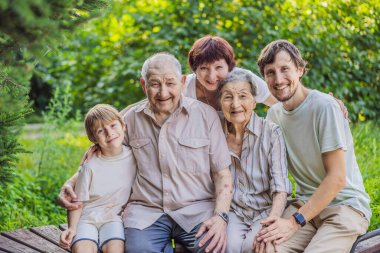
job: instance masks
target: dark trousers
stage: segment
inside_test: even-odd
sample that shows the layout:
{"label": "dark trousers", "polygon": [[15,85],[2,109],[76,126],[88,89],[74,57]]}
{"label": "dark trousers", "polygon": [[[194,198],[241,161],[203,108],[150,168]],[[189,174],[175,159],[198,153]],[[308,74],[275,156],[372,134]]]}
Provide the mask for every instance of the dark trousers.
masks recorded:
{"label": "dark trousers", "polygon": [[173,253],[174,251],[172,247],[172,237],[178,243],[182,245],[192,253],[199,253],[204,252],[208,244],[207,242],[203,247],[199,247],[198,244],[205,234],[195,239],[195,237],[201,225],[201,223],[188,233],[181,228],[171,217],[166,214],[164,214],[154,223],[150,226],[142,230],[134,228],[125,228],[125,234],[126,238],[125,245],[125,251],[128,253],[162,253],[160,252],[169,253]]}

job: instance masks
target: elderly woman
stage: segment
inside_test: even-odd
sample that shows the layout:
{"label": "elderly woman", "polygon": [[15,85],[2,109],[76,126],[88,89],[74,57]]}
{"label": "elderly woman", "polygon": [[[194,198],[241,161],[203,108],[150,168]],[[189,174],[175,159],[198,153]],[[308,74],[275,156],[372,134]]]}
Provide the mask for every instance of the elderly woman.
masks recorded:
{"label": "elderly woman", "polygon": [[255,235],[261,227],[260,221],[269,216],[281,216],[286,204],[287,195],[291,193],[291,184],[288,178],[287,169],[286,150],[284,140],[279,126],[256,115],[253,111],[255,107],[256,86],[250,72],[240,69],[235,69],[223,80],[219,83],[218,94],[220,105],[224,115],[224,128],[233,163],[230,168],[233,178],[234,187],[233,198],[229,215],[230,221],[228,228],[227,252],[252,252]]}

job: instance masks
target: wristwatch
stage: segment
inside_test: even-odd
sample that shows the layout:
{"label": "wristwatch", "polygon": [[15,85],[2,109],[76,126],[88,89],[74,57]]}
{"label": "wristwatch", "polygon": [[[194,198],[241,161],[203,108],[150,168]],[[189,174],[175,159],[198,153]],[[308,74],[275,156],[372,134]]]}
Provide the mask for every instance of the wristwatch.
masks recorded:
{"label": "wristwatch", "polygon": [[215,214],[219,216],[228,224],[229,222],[229,218],[228,213],[224,212],[219,212]]}
{"label": "wristwatch", "polygon": [[302,227],[306,225],[306,222],[304,216],[300,213],[297,212],[293,214],[293,216],[296,222],[297,223]]}

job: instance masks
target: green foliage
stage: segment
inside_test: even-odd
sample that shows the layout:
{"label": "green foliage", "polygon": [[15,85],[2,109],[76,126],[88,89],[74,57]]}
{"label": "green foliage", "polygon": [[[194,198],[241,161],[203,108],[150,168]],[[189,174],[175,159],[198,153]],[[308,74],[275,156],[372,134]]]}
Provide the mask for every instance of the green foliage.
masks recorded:
{"label": "green foliage", "polygon": [[17,140],[18,133],[24,122],[25,115],[31,112],[31,106],[28,100],[29,82],[36,64],[42,60],[50,50],[57,48],[65,39],[65,33],[71,32],[77,26],[93,17],[105,6],[108,0],[35,0],[31,1],[17,0],[6,0],[0,2],[0,171],[1,187],[12,179],[12,173],[17,159],[16,154],[24,151]]}
{"label": "green foliage", "polygon": [[5,230],[10,230],[23,227],[36,226],[51,224],[59,225],[66,222],[66,211],[56,204],[56,200],[59,190],[59,186],[63,184],[69,174],[73,174],[77,168],[82,155],[90,143],[87,138],[83,135],[84,130],[78,120],[70,119],[68,113],[71,109],[72,102],[70,94],[70,87],[68,86],[61,89],[56,89],[54,96],[49,106],[49,110],[44,116],[45,123],[34,131],[30,130],[24,134],[22,144],[34,154],[23,155],[17,165],[18,170],[15,174],[14,183],[4,187],[0,187],[0,195],[8,197],[0,199],[0,203],[2,207],[0,214],[0,231]]}
{"label": "green foliage", "polygon": [[113,2],[112,12],[92,22],[83,30],[73,35],[70,43],[58,52],[52,52],[53,65],[40,66],[44,79],[53,86],[65,82],[72,83],[75,100],[74,106],[84,111],[98,103],[111,103],[120,109],[142,98],[143,94],[138,82],[141,65],[148,56],[159,51],[168,51],[176,55],[185,67],[188,50],[196,39],[207,34],[219,35],[227,39],[234,47],[238,64],[257,73],[256,60],[262,48],[271,41],[277,39],[287,39],[296,44],[309,62],[310,72],[304,80],[306,86],[327,92],[331,91],[347,105],[352,120],[356,121],[361,114],[361,120],[379,117],[380,105],[376,102],[380,99],[379,74],[379,19],[380,1],[370,0],[362,2],[341,0],[315,1],[308,0],[264,1],[185,1],[181,0],[163,1],[120,1]]}
{"label": "green foliage", "polygon": [[354,128],[353,135],[355,150],[357,161],[361,170],[366,189],[371,199],[371,207],[373,215],[370,226],[370,230],[372,230],[380,227],[380,191],[379,187],[380,183],[380,156],[378,155],[380,151],[380,125],[373,122],[369,122],[365,124],[356,124]]}

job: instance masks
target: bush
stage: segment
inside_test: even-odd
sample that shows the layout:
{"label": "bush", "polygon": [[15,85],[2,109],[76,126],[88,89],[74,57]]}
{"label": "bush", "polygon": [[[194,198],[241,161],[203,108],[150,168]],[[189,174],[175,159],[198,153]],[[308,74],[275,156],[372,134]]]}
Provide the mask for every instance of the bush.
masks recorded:
{"label": "bush", "polygon": [[84,129],[78,118],[76,119],[70,119],[68,114],[71,110],[72,102],[70,94],[70,86],[67,86],[62,89],[56,89],[54,96],[50,103],[48,112],[44,114],[44,124],[36,127],[34,130],[27,130],[22,136],[22,144],[33,154],[23,154],[17,166],[18,169],[15,174],[14,182],[6,187],[0,187],[0,195],[8,198],[1,198],[0,202],[2,209],[0,212],[0,230],[10,230],[23,227],[37,226],[51,224],[59,225],[66,222],[66,211],[56,204],[56,198],[59,192],[59,188],[71,174],[75,173],[82,156],[90,143],[84,133]]}
{"label": "bush", "polygon": [[[159,51],[169,51],[178,57],[183,66],[186,66],[186,59],[188,51],[195,40],[206,34],[220,35],[229,41],[235,49],[238,65],[245,67],[257,73],[256,61],[261,49],[272,40],[287,39],[294,43],[303,53],[305,59],[309,61],[310,72],[304,80],[307,87],[319,89],[326,92],[331,91],[347,105],[352,120],[372,119],[379,117],[380,105],[379,66],[379,18],[380,2],[373,0],[363,2],[339,0],[333,1],[241,1],[226,2],[220,0],[212,1],[114,1],[112,12],[100,19],[94,20],[87,28],[71,36],[71,43],[55,54],[51,55],[54,64],[41,66],[40,73],[46,82],[55,87],[64,81],[73,85],[74,107],[84,111],[98,103],[111,103],[120,109],[142,98],[143,94],[138,81],[140,68],[147,57]],[[185,72],[191,71],[186,67]]]}

